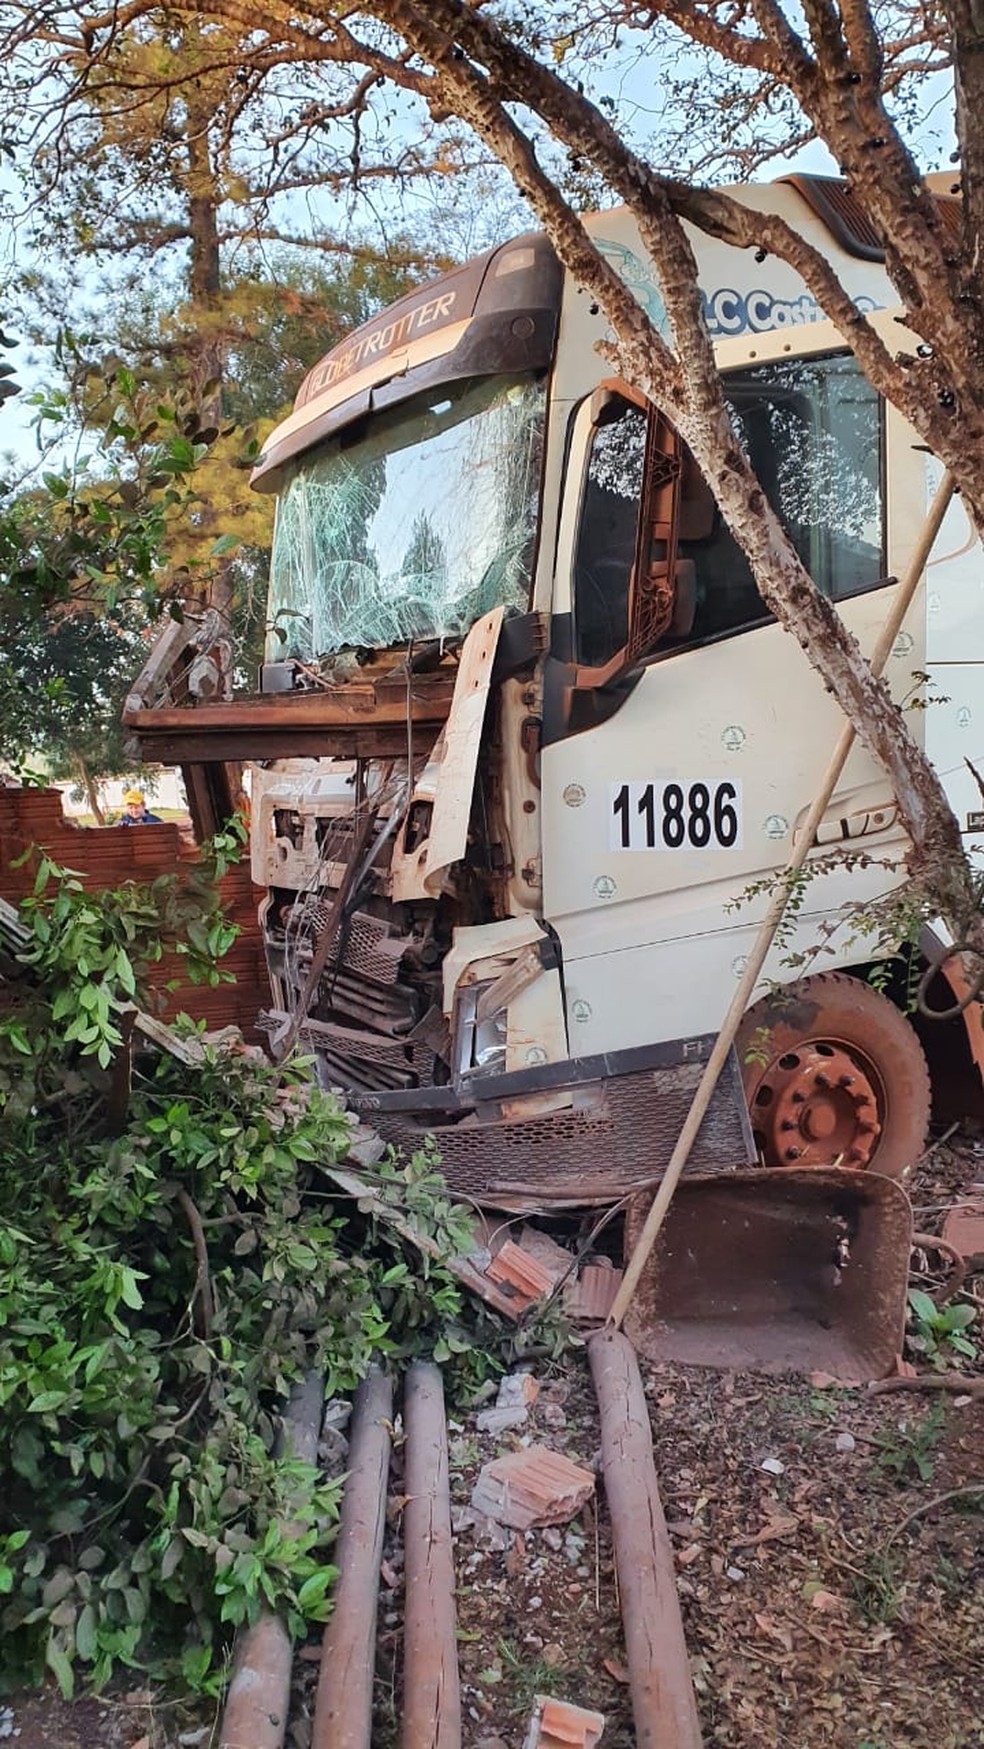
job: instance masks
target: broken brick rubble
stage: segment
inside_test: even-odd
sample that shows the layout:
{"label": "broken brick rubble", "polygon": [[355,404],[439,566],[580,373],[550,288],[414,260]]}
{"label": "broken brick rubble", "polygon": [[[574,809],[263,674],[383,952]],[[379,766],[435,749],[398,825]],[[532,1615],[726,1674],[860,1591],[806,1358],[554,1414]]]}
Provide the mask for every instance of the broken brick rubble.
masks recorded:
{"label": "broken brick rubble", "polygon": [[592,1473],[561,1454],[542,1446],[532,1446],[497,1459],[483,1467],[475,1485],[471,1502],[473,1509],[517,1530],[566,1522],[577,1514],[594,1493],[595,1479]]}
{"label": "broken brick rubble", "polygon": [[524,1749],[592,1749],[600,1742],[606,1723],[604,1715],[551,1697],[537,1696]]}
{"label": "broken brick rubble", "polygon": [[546,1296],[554,1285],[555,1278],[547,1268],[513,1241],[507,1240],[490,1261],[485,1272],[488,1279],[511,1291],[517,1301],[529,1306]]}
{"label": "broken brick rubble", "polygon": [[942,1233],[943,1240],[952,1247],[966,1260],[984,1256],[984,1202],[956,1207],[949,1211],[944,1222]]}

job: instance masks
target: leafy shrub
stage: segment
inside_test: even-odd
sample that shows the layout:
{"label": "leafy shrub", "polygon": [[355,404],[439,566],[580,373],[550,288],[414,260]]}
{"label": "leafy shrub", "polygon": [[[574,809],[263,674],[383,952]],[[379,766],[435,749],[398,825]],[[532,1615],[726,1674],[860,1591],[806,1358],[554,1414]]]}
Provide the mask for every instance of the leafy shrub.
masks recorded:
{"label": "leafy shrub", "polygon": [[977,1353],[976,1343],[965,1333],[976,1322],[977,1312],[975,1306],[954,1302],[938,1307],[928,1293],[914,1287],[908,1294],[911,1327],[907,1337],[910,1347],[927,1358],[936,1370],[942,1371],[953,1364],[959,1366],[961,1358],[974,1360]]}
{"label": "leafy shrub", "polygon": [[[192,1067],[167,1054],[137,1059],[123,1122],[107,1135],[106,1112],[121,1011],[140,984],[143,944],[153,944],[145,893],[88,896],[62,871],[53,897],[26,906],[32,937],[7,988],[15,1000],[0,1026],[0,1064],[6,1108],[0,1150],[0,1185],[9,1220],[0,1227],[0,1465],[6,1481],[0,1509],[0,1678],[9,1686],[51,1670],[66,1694],[79,1674],[98,1688],[121,1663],[160,1672],[178,1669],[193,1688],[220,1682],[232,1632],[267,1605],[283,1612],[293,1632],[325,1614],[339,1487],[275,1452],[276,1408],[295,1381],[317,1368],[331,1392],[349,1390],[376,1356],[434,1352],[473,1358],[458,1287],[441,1262],[424,1259],[337,1189],[326,1171],[347,1149],[349,1120],[312,1084],[304,1063],[282,1070],[244,1047],[215,1049],[189,1029]],[[383,1167],[375,1196],[396,1201],[449,1254],[468,1240],[429,1157]],[[94,988],[99,999],[82,1004],[79,991]]]}

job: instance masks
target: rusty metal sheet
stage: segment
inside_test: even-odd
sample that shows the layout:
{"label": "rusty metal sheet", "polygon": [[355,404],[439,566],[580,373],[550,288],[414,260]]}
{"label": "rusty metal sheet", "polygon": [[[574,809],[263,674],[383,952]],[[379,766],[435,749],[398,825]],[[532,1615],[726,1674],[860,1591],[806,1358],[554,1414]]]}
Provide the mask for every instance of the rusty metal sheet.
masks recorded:
{"label": "rusty metal sheet", "polygon": [[[832,1168],[807,1171],[772,1169],[683,1180],[679,1185],[658,1244],[644,1272],[625,1329],[639,1350],[651,1359],[674,1359],[688,1364],[769,1372],[823,1370],[838,1378],[857,1381],[883,1377],[892,1370],[903,1340],[912,1228],[911,1206],[901,1186],[872,1172]],[[637,1198],[627,1225],[627,1245],[630,1250],[649,1203]]]}
{"label": "rusty metal sheet", "polygon": [[437,785],[424,880],[428,893],[438,895],[445,871],[465,855],[477,763],[494,662],[505,610],[499,606],[473,626],[464,642],[445,734],[445,740]]}

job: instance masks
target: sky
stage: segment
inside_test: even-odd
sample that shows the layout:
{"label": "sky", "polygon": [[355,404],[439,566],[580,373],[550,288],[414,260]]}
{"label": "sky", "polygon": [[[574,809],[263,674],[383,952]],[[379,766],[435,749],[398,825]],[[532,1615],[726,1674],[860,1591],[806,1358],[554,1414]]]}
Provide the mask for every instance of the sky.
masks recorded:
{"label": "sky", "polygon": [[[637,42],[627,41],[620,51],[593,63],[602,73],[592,94],[614,104],[619,119],[639,141],[653,136],[661,120],[659,66],[639,55]],[[0,455],[13,457],[14,474],[36,463],[39,454],[37,434],[33,427],[35,412],[27,398],[45,376],[45,358],[32,358],[23,344],[10,357],[23,393],[0,404]],[[946,166],[953,144],[947,81],[938,75],[926,83],[924,108],[929,118],[916,145],[929,170]],[[489,234],[485,205],[471,217],[473,233],[469,235],[467,219],[457,218],[458,236],[453,240],[458,252],[472,254],[523,227],[526,222],[519,202],[511,195],[502,202],[501,235]],[[347,203],[329,199],[315,190],[285,210],[281,217],[295,230],[316,224],[342,231],[351,220]],[[771,179],[795,171],[830,175],[836,172],[826,148],[815,141],[789,158],[777,159],[764,168],[755,180]],[[23,233],[8,227],[4,246],[8,255],[0,267],[26,263],[28,256]],[[376,220],[383,230],[389,217],[386,202],[376,197]],[[0,199],[9,189],[9,172],[0,171]],[[99,270],[94,268],[88,277],[95,296],[99,289]],[[0,307],[0,323],[7,331],[12,326]],[[404,118],[397,128],[412,128],[412,121]],[[406,223],[405,212],[397,222]]]}

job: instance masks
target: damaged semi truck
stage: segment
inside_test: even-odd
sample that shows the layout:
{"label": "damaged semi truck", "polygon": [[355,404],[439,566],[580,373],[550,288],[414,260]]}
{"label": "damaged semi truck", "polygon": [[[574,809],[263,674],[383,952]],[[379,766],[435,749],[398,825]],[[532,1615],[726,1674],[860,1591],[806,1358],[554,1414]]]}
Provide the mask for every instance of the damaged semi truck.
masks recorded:
{"label": "damaged semi truck", "polygon": [[[251,858],[273,994],[266,1024],[275,1053],[301,1042],[331,1085],[387,1139],[407,1148],[434,1134],[450,1184],[508,1206],[531,1191],[553,1203],[602,1201],[660,1174],[768,900],[769,880],[791,852],[841,723],[838,710],[794,640],[771,620],[709,490],[674,430],[631,384],[611,378],[596,348],[605,323],[540,235],[528,234],[412,292],[339,345],[307,375],[292,412],[265,442],[252,484],[277,497],[265,660],[258,694],[226,695],[227,650],[213,615],[169,629],[129,698],[126,720],[146,757],[184,765],[196,823],[207,829],[225,807],[227,762],[251,763]],[[984,1052],[978,1005],[921,1034],[892,994],[869,983],[859,909],[901,881],[907,842],[885,774],[856,745],[816,837],[823,861],[765,971],[785,992],[754,1003],[704,1123],[691,1165],[846,1166],[899,1177],[919,1154],[931,1114],[928,1062],[975,1076]],[[811,574],[866,650],[872,648],[942,472],[898,414],[879,399],[791,269],[695,235],[706,312],[731,408],[755,469]],[[939,768],[961,823],[972,831],[982,800],[970,766],[984,760],[984,625],[980,552],[956,500],[887,667],[894,697],[918,705],[909,721]],[[748,205],[779,212],[831,259],[858,304],[903,346],[882,261],[844,184],[803,177],[730,191]],[[595,242],[657,319],[660,293],[629,218],[613,210],[588,221]],[[822,945],[821,970],[803,978],[783,958]],[[912,970],[933,962],[948,941],[925,930]],[[949,961],[930,992],[938,1007],[954,1007]]]}

